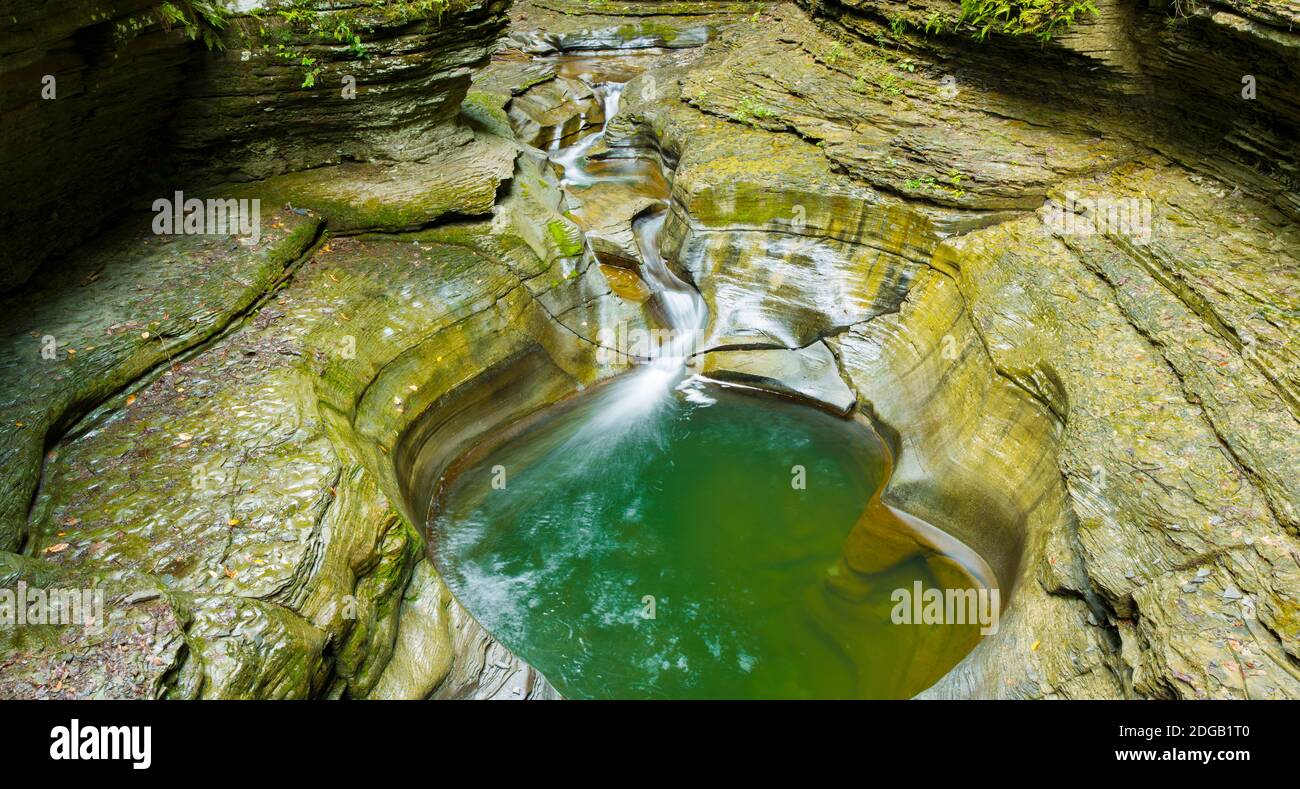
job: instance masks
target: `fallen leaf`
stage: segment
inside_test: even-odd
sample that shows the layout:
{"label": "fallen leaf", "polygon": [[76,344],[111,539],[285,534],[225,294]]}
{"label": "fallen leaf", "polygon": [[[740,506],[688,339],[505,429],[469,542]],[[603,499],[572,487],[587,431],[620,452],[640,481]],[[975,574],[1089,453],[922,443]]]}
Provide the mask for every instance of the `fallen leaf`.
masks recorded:
{"label": "fallen leaf", "polygon": [[69,548],[69,543],[59,543],[45,548],[44,553],[49,554],[59,553],[64,551]]}

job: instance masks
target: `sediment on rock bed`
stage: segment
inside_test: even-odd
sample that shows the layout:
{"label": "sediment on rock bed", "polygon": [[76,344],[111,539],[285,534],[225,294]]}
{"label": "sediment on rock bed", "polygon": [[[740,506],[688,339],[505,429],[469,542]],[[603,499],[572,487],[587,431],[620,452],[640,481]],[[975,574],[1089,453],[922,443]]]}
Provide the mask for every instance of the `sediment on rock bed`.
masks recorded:
{"label": "sediment on rock bed", "polygon": [[[372,19],[366,58],[285,22],[289,44],[321,64],[311,88],[298,61],[247,42],[249,18],[226,27],[224,51],[209,52],[152,22],[123,42],[104,25],[148,9],[86,2],[22,5],[0,52],[5,101],[7,179],[29,199],[5,207],[3,226],[15,230],[0,285],[7,290],[0,441],[0,586],[103,588],[108,619],[100,630],[35,626],[0,630],[0,697],[555,697],[547,681],[495,641],[456,600],[424,554],[429,481],[413,471],[446,465],[483,438],[621,371],[599,360],[602,328],[663,323],[636,260],[632,222],[665,198],[663,255],[709,306],[699,362],[703,374],[759,385],[877,420],[898,460],[884,502],[947,530],[980,553],[1014,595],[1000,628],[922,696],[1039,698],[1300,697],[1300,377],[1300,240],[1296,220],[1297,39],[1294,8],[1279,2],[1204,1],[1183,18],[1157,6],[1114,0],[1046,42],[996,33],[979,42],[957,24],[957,2],[869,3],[453,3],[442,19],[405,18],[357,3]],[[606,122],[592,92],[543,57],[617,48],[648,64],[627,85],[596,156],[653,163],[663,177],[641,196],[575,206],[539,146]],[[149,233],[149,184],[121,187],[154,156],[171,162],[167,190],[262,199],[263,236],[255,246],[209,236],[160,237]],[[1142,237],[1072,213],[1095,233],[1061,228],[1059,208],[1091,199],[1146,201],[1152,218]],[[42,104],[31,86],[55,74],[62,98]],[[358,99],[339,93],[343,76],[356,76]],[[1257,98],[1243,99],[1243,75],[1254,77]]]}

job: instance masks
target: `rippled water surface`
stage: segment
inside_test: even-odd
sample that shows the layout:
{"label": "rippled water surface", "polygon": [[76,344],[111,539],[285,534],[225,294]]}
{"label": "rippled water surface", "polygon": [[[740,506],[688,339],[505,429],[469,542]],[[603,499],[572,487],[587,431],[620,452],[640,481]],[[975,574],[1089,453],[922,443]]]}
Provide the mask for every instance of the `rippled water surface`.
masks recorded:
{"label": "rippled water surface", "polygon": [[[802,406],[687,380],[664,394],[651,366],[591,392],[474,462],[447,489],[433,522],[438,563],[457,597],[505,645],[538,668],[569,698],[835,698],[908,696],[924,688],[965,653],[978,637],[973,627],[896,625],[890,620],[892,590],[940,583],[919,554],[872,576],[853,574],[842,562],[845,541],[882,479],[887,460],[874,434],[863,425]],[[798,488],[798,466],[807,486]]]}
{"label": "rippled water surface", "polygon": [[989,577],[978,557],[929,526],[902,520],[877,499],[889,462],[875,434],[866,425],[786,401],[727,389],[687,376],[709,318],[701,295],[675,273],[661,254],[660,237],[667,211],[668,181],[654,152],[622,148],[616,157],[604,147],[608,120],[616,115],[625,89],[649,90],[630,80],[659,55],[556,59],[559,73],[585,82],[602,103],[604,123],[589,123],[570,145],[558,138],[547,150],[581,227],[603,227],[613,218],[628,222],[639,262],[632,274],[645,284],[668,339],[635,369],[515,430],[515,437],[459,463],[435,504],[432,528],[437,563],[459,600],[507,647],[539,669],[565,696],[583,698],[836,698],[911,696],[935,680],[965,654],[979,638],[976,626],[894,624],[894,591],[977,586]]}

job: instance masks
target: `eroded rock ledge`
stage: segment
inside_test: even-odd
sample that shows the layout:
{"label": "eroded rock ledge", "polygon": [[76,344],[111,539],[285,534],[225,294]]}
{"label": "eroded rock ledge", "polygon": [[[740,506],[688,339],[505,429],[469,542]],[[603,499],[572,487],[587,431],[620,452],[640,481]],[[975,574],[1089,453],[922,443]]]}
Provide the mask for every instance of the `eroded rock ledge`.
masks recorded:
{"label": "eroded rock ledge", "polygon": [[[1001,85],[962,80],[956,97],[946,90],[949,64],[921,60],[939,46],[911,30],[883,42],[845,37],[842,18],[821,29],[787,6],[772,11],[772,33],[736,28],[652,102],[629,101],[624,122],[631,140],[649,127],[678,160],[669,249],[714,307],[713,340],[800,347],[822,336],[834,349],[863,407],[897,430],[899,463],[885,500],[954,532],[982,553],[1016,590],[1001,632],[986,641],[927,695],[1015,697],[1213,696],[1292,697],[1298,692],[1296,492],[1285,471],[1300,441],[1289,373],[1296,349],[1297,240],[1282,180],[1219,181],[1234,166],[1211,141],[1197,147],[1204,165],[1185,170],[1186,143],[1153,145],[1165,126],[1133,127],[1125,111],[1079,113],[1068,104],[1001,93]],[[1060,231],[1050,212],[1027,210],[1070,195],[1151,200],[1155,217],[1149,244],[1118,231],[1084,235]],[[1104,108],[1108,87],[1085,95],[1079,104]],[[1069,39],[1047,58],[1075,56]],[[1294,156],[1273,162],[1284,173]]]}
{"label": "eroded rock ledge", "polygon": [[[1100,3],[1103,14],[1045,47],[997,37],[976,45],[961,31],[924,35],[925,20],[955,3],[781,5],[693,3],[586,4],[547,0],[514,6],[510,44],[523,47],[683,46],[628,86],[601,155],[652,160],[669,171],[664,252],[710,303],[704,372],[872,415],[891,437],[898,463],[885,500],[950,531],[983,554],[1012,595],[1000,629],[924,695],[939,697],[1300,697],[1300,491],[1291,469],[1300,453],[1300,237],[1294,227],[1295,45],[1283,3],[1212,3],[1174,24],[1130,3]],[[102,587],[110,616],[104,629],[32,627],[0,631],[0,696],[407,697],[553,697],[546,680],[505,651],[456,603],[427,559],[420,529],[435,480],[414,471],[442,468],[480,437],[618,372],[595,361],[600,327],[657,321],[625,247],[636,207],[606,215],[568,211],[554,174],[514,130],[575,130],[594,119],[583,96],[545,67],[506,51],[468,82],[487,45],[455,50],[437,30],[417,36],[434,59],[392,47],[395,101],[434,95],[415,120],[376,100],[366,146],[334,159],[331,136],[300,148],[287,121],[262,137],[315,158],[277,163],[272,151],[217,159],[212,188],[268,198],[264,237],[255,248],[208,237],[157,238],[134,216],[76,251],[8,305],[4,355],[0,586]],[[1153,208],[1149,243],[1122,232],[1064,232],[1043,202],[1072,196],[1147,199]],[[1260,103],[1239,110],[1239,82],[1221,78],[1244,61],[1260,64]],[[338,111],[282,85],[289,72],[271,74],[287,114]],[[503,26],[502,6],[467,6],[467,24],[489,42]],[[184,120],[180,151],[209,151],[227,136]],[[237,51],[202,57],[204,75],[239,80]],[[1192,85],[1202,94],[1188,118],[1171,112]],[[1062,88],[1061,67],[1091,75]]]}

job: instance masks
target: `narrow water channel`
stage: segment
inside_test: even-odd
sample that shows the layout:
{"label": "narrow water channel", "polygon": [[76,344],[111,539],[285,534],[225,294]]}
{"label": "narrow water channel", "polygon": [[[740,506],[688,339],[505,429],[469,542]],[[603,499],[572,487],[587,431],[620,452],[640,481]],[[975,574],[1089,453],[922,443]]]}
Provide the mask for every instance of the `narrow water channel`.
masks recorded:
{"label": "narrow water channel", "polygon": [[[565,147],[556,143],[548,153],[575,204],[596,210],[592,200],[655,197],[633,222],[640,276],[656,300],[668,338],[628,373],[540,416],[501,444],[486,444],[454,466],[434,504],[431,524],[436,562],[459,600],[506,646],[536,667],[569,698],[888,698],[915,695],[951,668],[980,638],[980,623],[898,623],[899,590],[996,588],[996,580],[976,554],[935,529],[901,518],[878,501],[891,464],[887,451],[866,420],[842,418],[804,405],[703,380],[687,366],[709,321],[704,300],[662,258],[658,242],[668,204],[664,175],[650,159],[602,160],[603,123]],[[636,71],[622,56],[563,59],[563,72],[586,81],[604,104],[604,124],[616,115],[624,84]],[[921,533],[915,550],[898,550],[898,534]]]}

